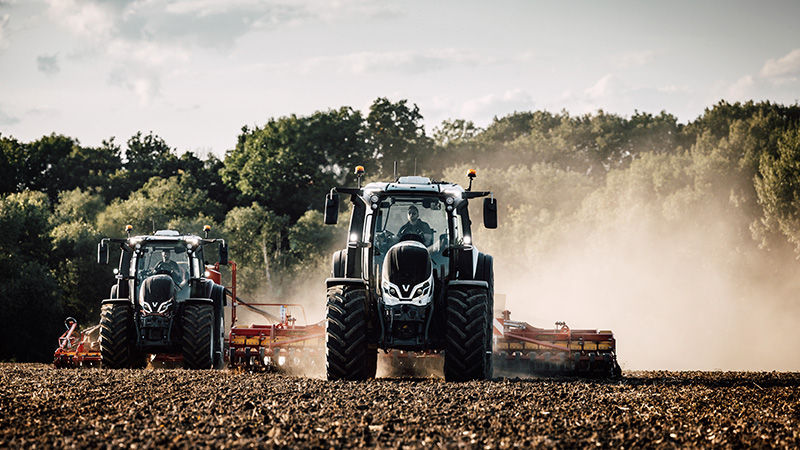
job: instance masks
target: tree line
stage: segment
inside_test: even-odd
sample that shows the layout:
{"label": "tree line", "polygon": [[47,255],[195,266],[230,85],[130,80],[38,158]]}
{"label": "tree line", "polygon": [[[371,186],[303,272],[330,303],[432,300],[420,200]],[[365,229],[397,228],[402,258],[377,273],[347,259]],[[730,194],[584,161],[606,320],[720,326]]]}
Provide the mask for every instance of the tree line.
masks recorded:
{"label": "tree line", "polygon": [[496,234],[482,236],[482,248],[529,267],[547,263],[545,255],[567,228],[609,226],[608,217],[631,219],[631,205],[637,205],[637,219],[647,218],[666,228],[687,226],[698,214],[736,213],[732,226],[742,247],[765,254],[800,255],[800,106],[769,103],[717,103],[695,120],[683,125],[672,114],[636,112],[630,117],[602,112],[580,115],[543,111],[517,112],[494,119],[485,129],[462,119],[447,120],[426,132],[418,105],[378,97],[366,113],[348,107],[268,119],[263,125],[242,127],[234,146],[221,158],[178,151],[155,134],[138,132],[121,145],[112,137],[97,147],[82,146],[77,139],[55,133],[28,143],[0,134],[0,321],[0,360],[47,361],[68,315],[89,326],[99,319],[99,300],[106,297],[113,278],[111,267],[95,263],[96,244],[102,236],[122,236],[125,224],[132,224],[136,234],[167,228],[198,234],[204,224],[212,225],[212,234],[226,238],[241,269],[239,280],[244,294],[277,299],[299,294],[297,279],[321,280],[329,269],[329,252],[342,241],[347,220],[335,228],[321,225],[323,195],[333,186],[354,184],[353,166],[365,165],[369,180],[389,180],[396,161],[401,175],[415,173],[461,183],[467,168],[478,168],[480,189],[491,188],[500,199],[501,233],[529,236],[531,244],[523,248]]}

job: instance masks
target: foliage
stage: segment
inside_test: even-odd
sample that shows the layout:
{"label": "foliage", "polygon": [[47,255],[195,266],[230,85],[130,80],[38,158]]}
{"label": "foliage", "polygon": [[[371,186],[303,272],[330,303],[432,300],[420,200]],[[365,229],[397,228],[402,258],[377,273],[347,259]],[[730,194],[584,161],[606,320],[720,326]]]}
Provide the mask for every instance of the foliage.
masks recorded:
{"label": "foliage", "polygon": [[356,161],[363,161],[366,156],[366,148],[361,137],[362,118],[360,113],[349,108],[318,112],[308,117],[292,116],[269,120],[264,126],[253,129],[243,128],[236,147],[226,155],[225,166],[222,171],[224,181],[229,187],[237,189],[248,202],[257,202],[282,216],[288,216],[292,223],[299,219],[309,208],[320,208],[324,194],[332,186],[352,180],[349,170]]}
{"label": "foliage", "polygon": [[0,329],[0,359],[6,360],[12,358],[24,361],[46,360],[58,335],[63,319],[62,296],[57,282],[50,272],[52,242],[50,236],[50,207],[46,193],[27,191],[5,195],[0,198],[0,244],[0,321],[3,325]]}

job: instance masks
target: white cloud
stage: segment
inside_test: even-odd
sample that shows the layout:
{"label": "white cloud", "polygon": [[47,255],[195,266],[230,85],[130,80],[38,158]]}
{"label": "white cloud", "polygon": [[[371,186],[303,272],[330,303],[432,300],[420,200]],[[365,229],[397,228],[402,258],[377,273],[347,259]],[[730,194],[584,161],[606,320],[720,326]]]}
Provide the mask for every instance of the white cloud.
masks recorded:
{"label": "white cloud", "polygon": [[726,97],[731,99],[746,100],[752,98],[752,89],[756,83],[754,77],[750,75],[745,75],[734,82],[734,83],[727,87],[726,93]]}
{"label": "white cloud", "polygon": [[[338,73],[356,75],[366,75],[385,72],[395,73],[400,72],[414,74],[448,69],[454,67],[474,67],[487,65],[497,62],[495,58],[482,56],[470,51],[455,49],[437,49],[422,51],[370,52],[360,52],[346,55],[328,56],[309,59],[297,65],[302,74],[314,73],[323,70],[331,70]],[[283,64],[272,68],[284,70],[295,65]]]}
{"label": "white cloud", "polygon": [[657,91],[663,93],[687,93],[691,90],[686,86],[678,86],[669,84],[671,85],[660,86],[656,88]]}
{"label": "white cloud", "polygon": [[496,116],[503,116],[511,113],[515,111],[530,111],[535,109],[533,97],[527,92],[521,89],[513,89],[500,94],[491,94],[465,101],[460,109],[461,117],[471,120],[475,120],[479,123],[486,123]]}
{"label": "white cloud", "polygon": [[589,99],[599,99],[606,98],[619,93],[623,89],[618,78],[611,74],[607,74],[601,78],[592,86],[584,90],[584,92]]}
{"label": "white cloud", "polygon": [[160,94],[160,78],[157,73],[145,70],[132,70],[128,67],[118,67],[111,72],[108,80],[110,85],[123,87],[133,92],[137,98],[140,106],[149,106]]}
{"label": "white cloud", "polygon": [[791,78],[800,76],[800,48],[793,50],[784,56],[778,59],[768,59],[761,70],[760,75],[763,77],[771,79],[786,78]]}
{"label": "white cloud", "polygon": [[84,2],[73,0],[49,0],[49,15],[58,23],[62,24],[75,34],[99,39],[107,38],[113,30],[117,17],[116,11],[106,3]]}
{"label": "white cloud", "polygon": [[639,67],[644,66],[654,61],[656,53],[652,50],[642,50],[640,51],[635,51],[622,54],[618,59],[621,67],[626,68]]}

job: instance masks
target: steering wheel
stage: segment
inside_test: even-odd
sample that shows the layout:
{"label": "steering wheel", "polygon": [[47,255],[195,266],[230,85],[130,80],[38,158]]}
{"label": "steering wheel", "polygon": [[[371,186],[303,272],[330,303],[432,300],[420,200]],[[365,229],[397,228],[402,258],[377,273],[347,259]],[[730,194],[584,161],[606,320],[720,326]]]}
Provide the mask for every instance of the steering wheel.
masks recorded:
{"label": "steering wheel", "polygon": [[415,233],[403,233],[405,234],[401,235],[399,241],[408,241],[406,240],[416,241],[425,245],[425,242],[424,237],[419,234]]}
{"label": "steering wheel", "polygon": [[152,270],[153,275],[154,274],[162,274],[171,275],[173,271],[169,269],[166,265],[161,262],[159,262]]}

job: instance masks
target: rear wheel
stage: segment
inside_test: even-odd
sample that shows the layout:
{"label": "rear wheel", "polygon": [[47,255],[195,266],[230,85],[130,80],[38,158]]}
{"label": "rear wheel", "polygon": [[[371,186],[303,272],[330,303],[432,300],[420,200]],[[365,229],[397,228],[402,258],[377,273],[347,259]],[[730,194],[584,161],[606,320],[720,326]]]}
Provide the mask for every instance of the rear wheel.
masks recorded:
{"label": "rear wheel", "polygon": [[224,292],[220,287],[219,294],[215,299],[214,306],[214,336],[213,349],[214,353],[213,360],[213,364],[214,368],[220,369],[224,367],[225,363],[224,358],[225,354],[224,343],[225,330],[224,297]]}
{"label": "rear wheel", "polygon": [[473,287],[453,286],[448,289],[446,311],[445,348],[444,373],[446,381],[463,381],[485,379],[491,378],[491,339],[489,332],[491,325],[489,309],[489,297],[486,289]]}
{"label": "rear wheel", "polygon": [[224,334],[225,330],[224,319],[224,314],[220,310],[220,314],[216,317],[214,329],[214,337],[213,348],[214,352],[213,357],[213,364],[214,368],[221,369],[225,365],[224,356]]}
{"label": "rear wheel", "polygon": [[141,366],[141,357],[136,351],[134,343],[134,329],[132,309],[128,303],[113,303],[102,305],[101,309],[100,332],[100,348],[103,367],[115,369],[137,367]]}
{"label": "rear wheel", "polygon": [[366,290],[362,288],[349,288],[341,286],[335,286],[328,289],[327,298],[326,367],[328,380],[365,380],[375,377],[377,362],[377,348],[370,344],[368,337],[368,320],[366,308]]}
{"label": "rear wheel", "polygon": [[183,335],[182,340],[182,353],[185,367],[192,369],[212,369],[214,358],[214,309],[212,304],[190,304],[185,306],[181,319]]}
{"label": "rear wheel", "polygon": [[[487,345],[489,350],[493,352],[493,337],[494,305],[494,285],[493,262],[493,256],[480,253],[475,279],[486,281],[488,285],[487,300],[487,312],[488,316],[487,325]],[[488,378],[491,378],[493,374],[493,359],[490,355],[488,362],[489,366],[487,370]]]}

